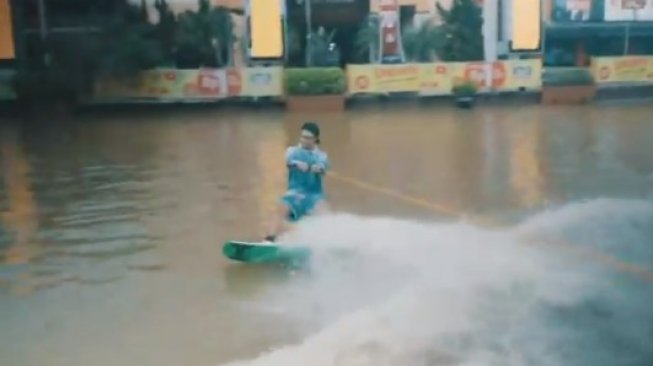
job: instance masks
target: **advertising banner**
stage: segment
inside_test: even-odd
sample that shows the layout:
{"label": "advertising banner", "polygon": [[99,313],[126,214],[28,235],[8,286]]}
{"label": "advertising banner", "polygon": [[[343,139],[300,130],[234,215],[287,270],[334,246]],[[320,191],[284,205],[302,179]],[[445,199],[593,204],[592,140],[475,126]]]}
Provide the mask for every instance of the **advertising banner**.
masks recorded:
{"label": "advertising banner", "polygon": [[374,83],[374,72],[376,65],[347,65],[346,73],[347,79],[347,90],[350,95],[364,93],[380,93],[378,92]]}
{"label": "advertising banner", "polygon": [[542,64],[540,60],[513,60],[505,62],[506,76],[504,84],[499,89],[502,91],[533,90],[537,90],[541,89],[542,83]]}
{"label": "advertising banner", "polygon": [[[459,63],[454,63],[453,68],[454,72],[453,77],[453,83],[454,85],[463,81],[474,81],[479,89],[488,89],[486,88],[500,89],[505,83],[506,74],[504,62],[497,62],[491,63],[490,67],[486,67],[486,63],[482,62],[463,62]],[[486,78],[486,74],[488,71],[492,70],[492,85],[487,85]]]}
{"label": "advertising banner", "polygon": [[420,70],[419,91],[420,95],[426,96],[439,95],[446,95],[451,93],[452,85],[452,80],[451,75],[452,69],[450,65],[446,63],[430,63],[428,64],[419,64]]}
{"label": "advertising banner", "polygon": [[[476,82],[481,91],[490,89],[486,83],[485,73],[489,70],[493,70],[492,89],[500,91],[537,90],[541,89],[541,59],[502,61],[491,63],[489,67],[484,62],[400,64],[348,65],[346,70],[348,94],[378,94],[404,92],[418,93],[423,96],[451,94],[452,88],[456,83],[467,80]],[[216,100],[231,97],[244,97],[283,96],[283,67],[251,67],[244,68],[183,70],[169,69],[157,69],[145,71],[134,77],[127,80],[100,80],[96,85],[95,96],[99,99],[150,99],[183,101],[202,100]],[[653,57],[635,57],[631,58],[601,58],[593,60],[596,73],[608,74],[602,79],[596,79],[605,81],[653,78]]]}
{"label": "advertising banner", "polygon": [[283,67],[252,67],[241,69],[242,87],[241,95],[250,97],[279,96],[283,94],[283,87],[282,83]]}
{"label": "advertising banner", "polygon": [[172,97],[179,94],[180,86],[178,75],[178,71],[174,69],[157,69],[141,72],[136,76],[127,80],[102,79],[96,85],[95,95],[100,98],[159,98]]}
{"label": "advertising banner", "polygon": [[419,89],[420,81],[420,69],[417,64],[403,64],[399,65],[378,65],[374,71],[374,85],[378,90],[386,92],[407,92],[416,91]]}
{"label": "advertising banner", "polygon": [[485,73],[492,70],[493,76],[491,88],[495,90],[502,91],[537,90],[541,89],[541,79],[542,67],[541,60],[533,59],[531,60],[520,60],[502,61],[491,63],[489,67],[484,62],[438,63],[391,65],[351,65],[347,67],[348,90],[349,94],[367,93],[417,92],[421,95],[443,95],[450,94],[453,86],[457,83],[465,81],[474,81],[481,90],[490,89],[486,82]]}
{"label": "advertising banner", "polygon": [[155,69],[142,72],[131,80],[100,80],[96,86],[96,97],[101,98],[147,98],[170,99],[217,99],[229,96],[229,86],[225,70],[213,69],[185,70],[167,69]]}
{"label": "advertising banner", "polygon": [[181,70],[177,72],[177,76],[183,86],[181,90],[176,90],[173,97],[181,98],[204,99],[219,99],[228,96],[228,88],[225,70],[215,69],[202,69],[198,70]]}
{"label": "advertising banner", "polygon": [[418,90],[420,86],[420,67],[416,64],[402,64],[398,65],[349,65],[347,71],[349,94],[364,93],[378,93],[401,92],[414,92]]}
{"label": "advertising banner", "polygon": [[642,82],[653,82],[653,56],[633,56],[629,57],[600,57],[592,58],[592,68],[596,82],[605,84],[607,83]]}

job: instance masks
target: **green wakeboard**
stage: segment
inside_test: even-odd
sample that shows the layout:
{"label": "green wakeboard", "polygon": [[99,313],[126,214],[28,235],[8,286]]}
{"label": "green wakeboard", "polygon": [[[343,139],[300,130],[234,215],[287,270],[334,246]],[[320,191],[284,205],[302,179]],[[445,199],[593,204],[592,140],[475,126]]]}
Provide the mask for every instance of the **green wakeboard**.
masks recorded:
{"label": "green wakeboard", "polygon": [[274,243],[250,242],[229,240],[224,243],[222,250],[224,256],[232,260],[247,263],[285,263],[298,264],[307,260],[310,256],[311,252],[308,247],[294,246],[287,246]]}

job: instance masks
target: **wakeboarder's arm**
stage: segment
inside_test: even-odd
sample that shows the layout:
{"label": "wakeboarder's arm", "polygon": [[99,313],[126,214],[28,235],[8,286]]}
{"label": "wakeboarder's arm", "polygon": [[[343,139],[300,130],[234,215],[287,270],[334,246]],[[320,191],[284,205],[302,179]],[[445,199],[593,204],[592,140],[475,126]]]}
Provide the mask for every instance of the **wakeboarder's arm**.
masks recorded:
{"label": "wakeboarder's arm", "polygon": [[327,154],[326,153],[321,151],[319,154],[318,162],[311,167],[312,172],[320,174],[326,174],[330,168],[330,162]]}
{"label": "wakeboarder's arm", "polygon": [[309,168],[308,164],[298,159],[297,147],[293,146],[289,146],[286,152],[286,166],[289,168],[296,168],[302,171],[307,171]]}

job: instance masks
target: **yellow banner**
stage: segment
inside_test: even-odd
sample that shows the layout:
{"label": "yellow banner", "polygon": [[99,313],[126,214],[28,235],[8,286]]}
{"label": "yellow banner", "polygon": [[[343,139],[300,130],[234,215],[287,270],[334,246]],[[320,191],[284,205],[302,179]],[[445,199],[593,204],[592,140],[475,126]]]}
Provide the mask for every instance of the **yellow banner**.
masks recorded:
{"label": "yellow banner", "polygon": [[96,97],[102,99],[121,98],[144,98],[166,100],[166,99],[183,100],[205,99],[210,100],[242,95],[241,70],[234,68],[228,69],[204,69],[192,70],[158,69],[144,71],[137,76],[128,80],[115,80],[109,79],[101,80],[97,83],[95,93]]}
{"label": "yellow banner", "polygon": [[419,91],[420,95],[428,96],[431,95],[446,95],[451,93],[452,85],[452,80],[451,75],[453,70],[450,64],[442,63],[433,63],[431,64],[420,64],[420,78]]}
{"label": "yellow banner", "polygon": [[415,64],[403,64],[399,65],[380,65],[375,68],[374,73],[375,82],[377,89],[383,92],[413,92],[419,90],[420,82],[420,67]]}
{"label": "yellow banner", "polygon": [[486,73],[492,71],[491,89],[501,91],[536,90],[541,89],[541,77],[542,67],[541,60],[532,60],[521,60],[501,61],[488,64],[481,62],[442,63],[390,65],[351,65],[347,66],[348,90],[349,94],[368,93],[411,92],[417,92],[421,95],[449,95],[454,84],[464,81],[474,81],[482,91],[490,88],[486,79]]}
{"label": "yellow banner", "polygon": [[158,69],[145,71],[134,77],[126,80],[103,79],[96,84],[95,95],[100,98],[164,98],[177,96],[180,92],[179,79],[177,70],[169,69]]}
{"label": "yellow banner", "polygon": [[653,82],[653,57],[649,56],[632,56],[628,57],[600,57],[592,58],[592,68],[596,82],[601,83],[643,82]]}
{"label": "yellow banner", "polygon": [[251,97],[274,96],[281,96],[283,93],[283,85],[282,83],[283,67],[250,67],[252,68],[241,68],[243,88],[241,94],[242,96]]}
{"label": "yellow banner", "polygon": [[[492,88],[499,91],[538,90],[541,86],[541,72],[542,66],[540,60],[514,60],[491,63],[489,67],[483,62],[473,63],[440,63],[385,65],[347,65],[347,75],[348,93],[351,95],[363,93],[376,94],[398,92],[413,92],[422,95],[450,95],[452,86],[463,80],[474,80],[481,89],[488,89],[485,76],[488,70],[493,70]],[[283,96],[283,67],[252,67],[245,68],[184,70],[168,69],[156,69],[143,72],[136,77],[125,80],[102,79],[97,83],[95,94],[98,99],[124,99],[141,98],[167,100],[219,99],[237,96],[249,97],[264,96]],[[653,62],[650,62],[652,70],[648,72],[653,77]]]}
{"label": "yellow banner", "polygon": [[240,69],[230,68],[228,69],[211,69],[189,70],[180,70],[178,75],[181,77],[182,93],[180,97],[184,98],[213,99],[218,99],[237,96],[239,97],[242,89]]}
{"label": "yellow banner", "polygon": [[418,64],[402,64],[400,65],[350,65],[347,70],[348,84],[348,90],[350,94],[365,93],[413,92],[419,91],[420,85],[420,79],[421,69]]}
{"label": "yellow banner", "polygon": [[491,70],[492,74],[491,87],[493,90],[502,91],[537,90],[541,89],[541,77],[542,67],[541,60],[535,59],[530,60],[520,60],[500,61],[492,63],[488,65],[482,62],[456,63],[452,65],[454,72],[453,76],[454,84],[459,81],[475,81],[480,89],[489,89],[490,87],[487,82],[486,77],[487,72]]}
{"label": "yellow banner", "polygon": [[346,70],[348,87],[347,89],[349,94],[370,93],[378,93],[375,82],[374,73],[375,65],[348,65]]}
{"label": "yellow banner", "polygon": [[208,100],[239,96],[251,97],[256,96],[281,96],[283,92],[282,76],[284,70],[280,67],[255,67],[251,68],[208,69],[190,70],[160,69],[144,71],[138,76],[129,80],[100,80],[96,86],[96,97],[100,99],[123,98],[140,98],[186,100],[204,99]]}
{"label": "yellow banner", "polygon": [[503,62],[506,66],[506,71],[507,71],[504,85],[498,89],[502,91],[533,90],[540,90],[542,85],[542,64],[541,60],[535,59],[529,60],[514,60]]}

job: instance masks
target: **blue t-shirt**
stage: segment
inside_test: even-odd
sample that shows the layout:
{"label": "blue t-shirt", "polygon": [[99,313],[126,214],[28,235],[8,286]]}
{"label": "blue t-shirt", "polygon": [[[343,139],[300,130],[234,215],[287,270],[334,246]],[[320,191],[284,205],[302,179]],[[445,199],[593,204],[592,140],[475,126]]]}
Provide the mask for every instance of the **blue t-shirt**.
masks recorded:
{"label": "blue t-shirt", "polygon": [[[314,173],[310,171],[310,167],[317,164],[323,168],[323,172],[326,172],[330,166],[327,154],[319,149],[317,146],[312,150],[305,149],[298,145],[289,147],[286,152],[286,162],[289,166],[288,179],[288,190],[304,194],[324,194],[322,181],[323,177],[323,173]],[[294,161],[303,162],[309,164],[309,171],[303,172],[297,168],[289,165]]]}

